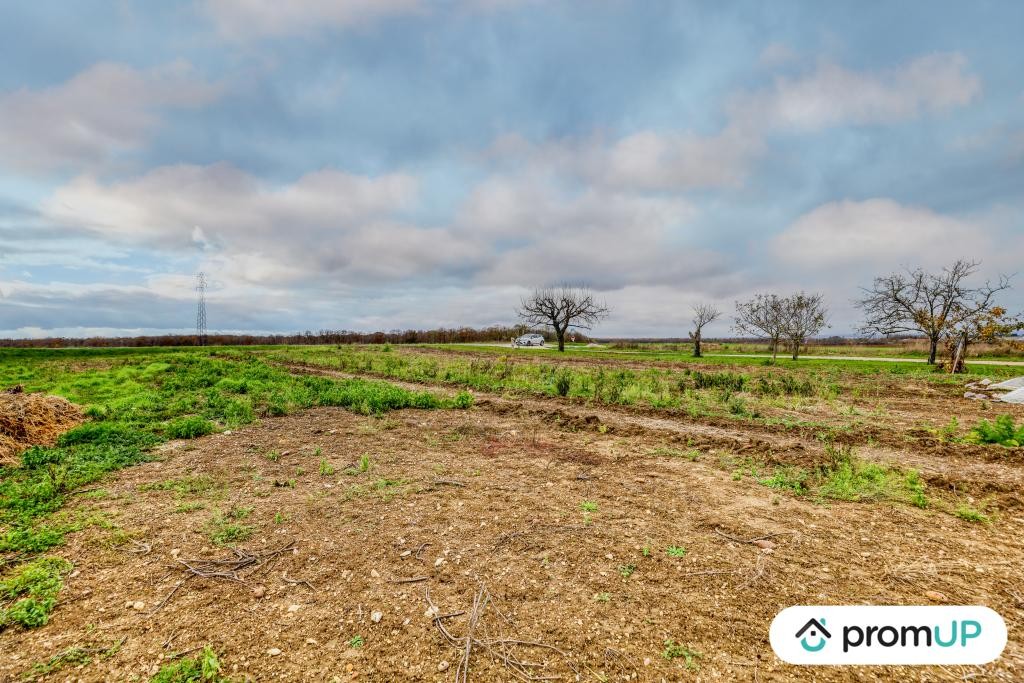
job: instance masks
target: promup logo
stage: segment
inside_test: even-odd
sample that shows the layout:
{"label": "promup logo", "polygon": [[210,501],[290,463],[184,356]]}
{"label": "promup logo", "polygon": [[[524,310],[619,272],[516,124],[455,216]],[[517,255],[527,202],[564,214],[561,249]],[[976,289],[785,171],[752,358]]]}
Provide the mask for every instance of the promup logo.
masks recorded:
{"label": "promup logo", "polygon": [[808,606],[788,608],[777,615],[771,626],[770,641],[777,655],[785,661],[795,664],[824,664],[831,665],[854,664],[983,664],[998,658],[1006,644],[1007,634],[1004,620],[989,608],[978,606],[949,607],[943,606],[880,607],[866,606]]}
{"label": "promup logo", "polygon": [[[827,639],[831,638],[831,634],[824,626],[825,620],[823,617],[820,621],[817,619],[811,619],[796,633],[796,637],[800,639],[801,646],[808,652],[817,652],[823,649],[827,643]],[[808,637],[812,639],[818,638],[816,644],[812,645],[808,643]]]}

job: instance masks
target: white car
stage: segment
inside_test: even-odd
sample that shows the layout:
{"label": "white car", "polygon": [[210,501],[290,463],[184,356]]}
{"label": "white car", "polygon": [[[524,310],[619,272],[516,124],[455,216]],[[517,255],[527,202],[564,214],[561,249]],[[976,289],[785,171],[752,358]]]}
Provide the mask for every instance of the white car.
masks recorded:
{"label": "white car", "polygon": [[516,338],[514,342],[515,346],[543,346],[545,342],[543,335],[532,333],[534,334],[526,334]]}

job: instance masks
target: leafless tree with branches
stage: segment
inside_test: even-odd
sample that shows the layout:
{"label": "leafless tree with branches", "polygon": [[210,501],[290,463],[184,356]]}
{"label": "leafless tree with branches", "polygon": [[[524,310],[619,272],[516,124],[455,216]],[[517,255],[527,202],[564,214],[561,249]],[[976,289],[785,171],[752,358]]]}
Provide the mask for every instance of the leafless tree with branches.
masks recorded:
{"label": "leafless tree with branches", "polygon": [[827,324],[828,311],[825,305],[823,296],[819,293],[810,293],[801,292],[780,300],[782,313],[781,317],[782,335],[789,345],[791,350],[793,360],[797,360],[801,349],[807,340],[818,334]]}
{"label": "leafless tree with branches", "polygon": [[694,331],[689,333],[694,345],[693,352],[694,357],[702,357],[702,350],[701,346],[702,338],[702,331],[703,327],[721,317],[721,311],[711,304],[698,304],[693,307],[693,315],[692,322],[694,327]]}
{"label": "leafless tree with branches", "polygon": [[774,294],[760,294],[745,302],[736,302],[736,310],[733,327],[738,333],[748,335],[768,341],[774,359],[777,353],[778,344],[783,334],[784,314],[782,299]]}
{"label": "leafless tree with branches", "polygon": [[558,351],[564,351],[565,333],[570,329],[590,330],[596,324],[608,316],[609,310],[605,304],[596,300],[592,291],[584,286],[560,285],[560,286],[536,289],[532,294],[522,299],[521,304],[517,312],[520,318],[528,324],[549,326],[553,329],[558,342]]}
{"label": "leafless tree with branches", "polygon": [[1001,274],[996,282],[986,281],[983,285],[972,287],[967,285],[966,280],[978,271],[981,262],[961,259],[937,272],[928,273],[921,268],[875,278],[871,287],[864,289],[864,296],[855,303],[865,312],[865,320],[861,328],[864,333],[888,335],[904,333],[922,333],[929,341],[929,364],[935,363],[939,343],[956,321],[969,319],[993,308],[998,293],[1009,288],[1009,279]]}

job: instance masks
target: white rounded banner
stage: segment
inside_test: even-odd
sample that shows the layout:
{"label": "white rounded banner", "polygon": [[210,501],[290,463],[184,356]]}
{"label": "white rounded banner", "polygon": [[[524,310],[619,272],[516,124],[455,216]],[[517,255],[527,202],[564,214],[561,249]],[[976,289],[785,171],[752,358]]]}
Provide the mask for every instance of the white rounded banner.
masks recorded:
{"label": "white rounded banner", "polygon": [[1006,624],[999,614],[985,606],[796,606],[785,609],[776,616],[770,627],[770,643],[779,658],[789,663],[804,665],[903,665],[984,664],[997,659],[1007,643]]}

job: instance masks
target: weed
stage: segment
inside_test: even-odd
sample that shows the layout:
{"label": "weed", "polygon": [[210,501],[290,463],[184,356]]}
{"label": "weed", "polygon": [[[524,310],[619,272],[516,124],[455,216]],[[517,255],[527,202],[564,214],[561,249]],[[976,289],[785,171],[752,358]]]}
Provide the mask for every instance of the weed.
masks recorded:
{"label": "weed", "polygon": [[163,666],[154,677],[150,679],[150,683],[230,683],[230,679],[221,675],[222,666],[217,655],[210,646],[205,646],[202,651],[192,658],[183,658]]}
{"label": "weed", "polygon": [[676,558],[680,558],[684,557],[687,553],[687,549],[685,547],[677,546],[669,546],[666,550],[666,554],[670,557]]}
{"label": "weed", "polygon": [[351,475],[367,473],[372,469],[372,458],[367,454],[362,454],[354,464],[346,468],[345,473]]}
{"label": "weed", "polygon": [[663,658],[670,661],[680,657],[684,658],[685,666],[688,670],[696,670],[698,667],[696,660],[702,657],[701,653],[690,649],[689,647],[676,643],[671,639],[664,640],[664,649],[661,654]]}
{"label": "weed", "polygon": [[266,456],[269,461],[273,462],[277,462],[280,460],[281,456],[279,452],[275,450],[271,450]]}
{"label": "weed", "polygon": [[580,505],[582,511],[587,512],[596,512],[598,509],[598,504],[593,501],[583,501]]}
{"label": "weed", "polygon": [[556,376],[555,383],[555,390],[558,396],[564,397],[569,395],[571,387],[571,376],[569,372],[563,371]]}
{"label": "weed", "polygon": [[20,566],[7,578],[0,580],[0,630],[12,625],[20,625],[26,628],[32,628],[45,625],[56,603],[56,597],[63,585],[62,576],[71,570],[72,564],[57,556],[33,560]]}
{"label": "weed", "polygon": [[322,476],[330,476],[335,473],[335,469],[327,460],[322,458],[319,463],[319,474]]}
{"label": "weed", "polygon": [[1024,444],[1024,424],[1015,427],[1013,415],[1005,414],[997,417],[993,423],[983,419],[968,433],[966,440],[972,443],[987,443],[998,444],[1008,447],[1017,447]]}
{"label": "weed", "polygon": [[274,523],[279,525],[285,523],[286,519],[285,515],[279,511],[275,513],[274,519]]}
{"label": "weed", "polygon": [[609,602],[611,599],[611,595],[606,592],[603,592],[595,594],[594,599],[597,602]]}
{"label": "weed", "polygon": [[962,503],[953,511],[955,516],[965,521],[977,523],[989,523],[990,519],[987,515],[971,506],[966,503]]}
{"label": "weed", "polygon": [[218,511],[213,516],[207,523],[206,528],[207,535],[214,544],[222,546],[246,540],[251,537],[254,531],[254,527],[240,523],[251,514],[253,508],[233,507],[226,514]]}
{"label": "weed", "polygon": [[636,568],[636,564],[626,564],[624,565],[620,565],[618,569],[619,572],[622,577],[627,579],[634,574]]}
{"label": "weed", "polygon": [[760,480],[760,483],[774,489],[788,490],[799,495],[807,492],[807,482],[809,474],[805,469],[793,466],[783,466],[775,469],[771,476]]}
{"label": "weed", "polygon": [[692,449],[684,450],[663,446],[654,449],[649,455],[663,457],[682,458],[694,462],[699,459],[700,453],[697,449]]}
{"label": "weed", "polygon": [[364,638],[360,635],[356,634],[349,639],[348,644],[350,648],[356,649],[360,648],[364,646],[365,642]]}

